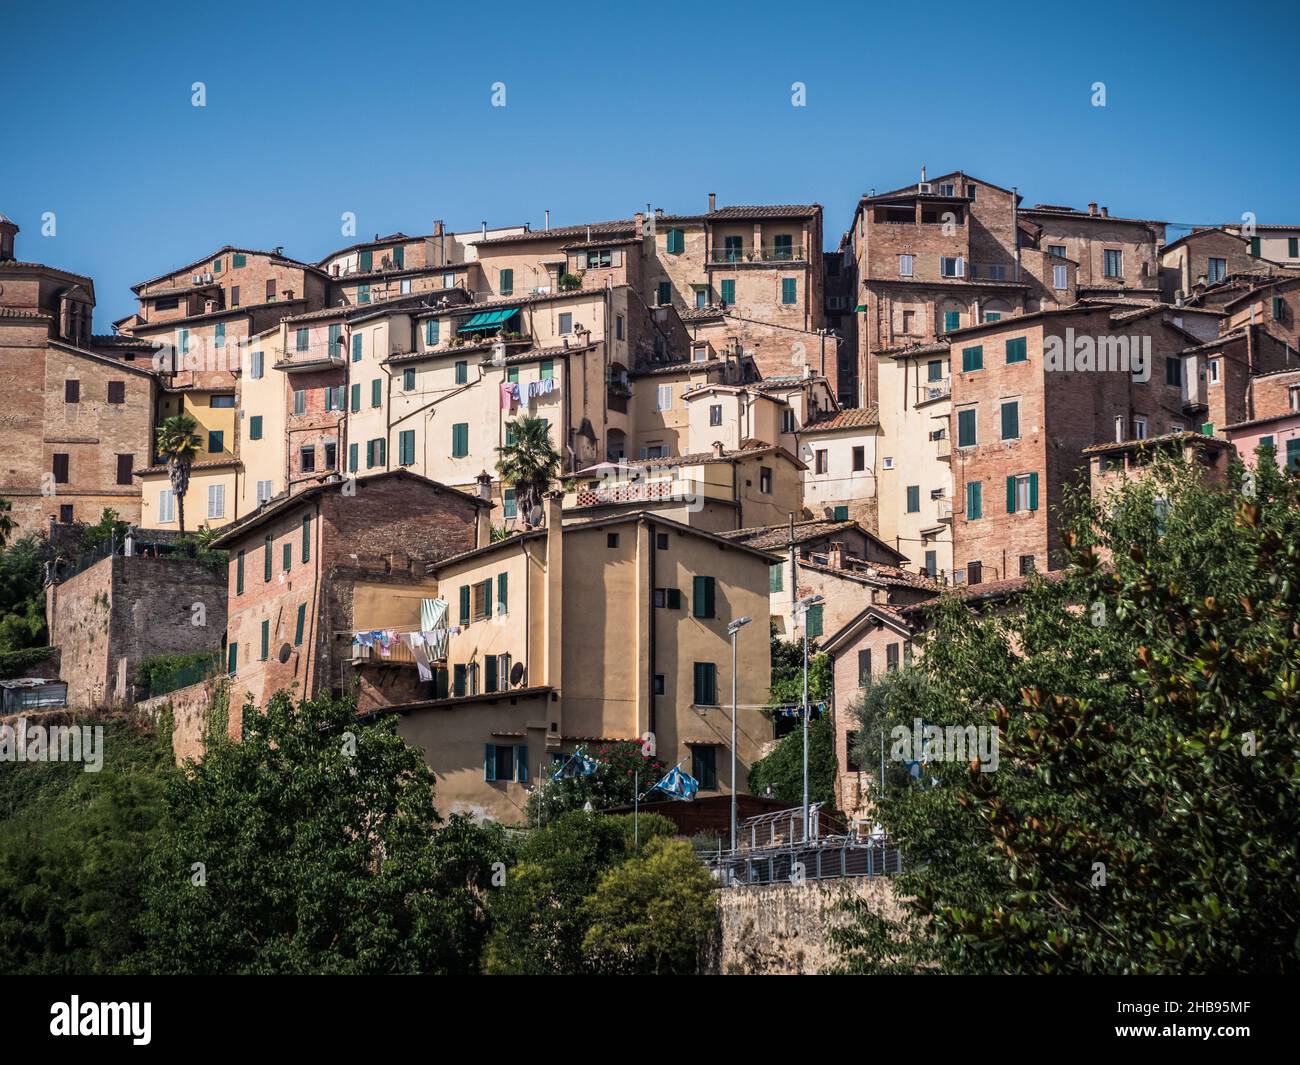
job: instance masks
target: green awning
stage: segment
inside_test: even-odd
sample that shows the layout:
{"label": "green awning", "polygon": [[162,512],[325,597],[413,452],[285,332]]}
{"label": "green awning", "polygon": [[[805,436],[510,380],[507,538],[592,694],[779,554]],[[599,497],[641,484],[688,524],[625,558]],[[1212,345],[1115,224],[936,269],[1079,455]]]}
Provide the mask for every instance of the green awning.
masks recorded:
{"label": "green awning", "polygon": [[866,312],[868,309],[866,305],[862,304],[854,308],[856,313]]}
{"label": "green awning", "polygon": [[519,307],[497,311],[483,312],[474,315],[458,328],[457,333],[475,332],[499,327],[503,325],[519,312]]}

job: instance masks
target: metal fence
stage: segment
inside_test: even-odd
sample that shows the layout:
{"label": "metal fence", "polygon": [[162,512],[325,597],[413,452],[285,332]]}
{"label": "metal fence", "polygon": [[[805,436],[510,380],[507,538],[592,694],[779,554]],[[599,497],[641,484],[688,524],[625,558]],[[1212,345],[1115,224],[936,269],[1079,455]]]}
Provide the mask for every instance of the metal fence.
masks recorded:
{"label": "metal fence", "polygon": [[752,850],[725,851],[707,857],[706,861],[717,880],[722,884],[732,886],[782,883],[895,874],[902,872],[902,854],[897,848],[885,841],[861,840],[851,836],[825,838],[808,844]]}

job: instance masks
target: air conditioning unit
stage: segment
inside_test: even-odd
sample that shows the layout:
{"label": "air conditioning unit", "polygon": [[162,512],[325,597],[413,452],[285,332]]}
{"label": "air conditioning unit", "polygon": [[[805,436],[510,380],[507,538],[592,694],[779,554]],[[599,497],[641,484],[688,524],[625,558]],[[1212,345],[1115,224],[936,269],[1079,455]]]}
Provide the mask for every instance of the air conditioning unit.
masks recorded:
{"label": "air conditioning unit", "polygon": [[894,468],[893,461],[893,457],[883,457],[883,469],[887,470],[891,470]]}
{"label": "air conditioning unit", "polygon": [[931,194],[933,186],[928,182],[920,182],[918,185],[918,192],[921,194]]}
{"label": "air conditioning unit", "polygon": [[192,276],[192,284],[198,285],[203,283],[203,274],[196,274]]}
{"label": "air conditioning unit", "polygon": [[204,279],[204,283],[212,283],[214,279],[213,274],[209,273],[206,273],[203,275]]}

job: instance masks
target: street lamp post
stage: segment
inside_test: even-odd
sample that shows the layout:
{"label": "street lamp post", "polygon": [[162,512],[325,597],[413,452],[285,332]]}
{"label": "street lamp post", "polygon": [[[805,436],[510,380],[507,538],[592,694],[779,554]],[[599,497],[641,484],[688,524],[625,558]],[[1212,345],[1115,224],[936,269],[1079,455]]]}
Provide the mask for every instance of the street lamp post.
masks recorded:
{"label": "street lamp post", "polygon": [[737,634],[741,628],[752,621],[751,616],[745,616],[730,622],[727,631],[731,641],[732,663],[731,676],[732,698],[730,791],[731,789],[730,816],[730,849],[735,852],[737,840],[737,757],[736,753],[737,739]]}
{"label": "street lamp post", "polygon": [[807,842],[809,835],[809,718],[810,714],[808,682],[809,654],[807,615],[809,608],[823,602],[824,596],[814,595],[800,600],[796,607],[803,616],[803,712],[802,716],[803,762],[803,801],[802,806],[803,842]]}

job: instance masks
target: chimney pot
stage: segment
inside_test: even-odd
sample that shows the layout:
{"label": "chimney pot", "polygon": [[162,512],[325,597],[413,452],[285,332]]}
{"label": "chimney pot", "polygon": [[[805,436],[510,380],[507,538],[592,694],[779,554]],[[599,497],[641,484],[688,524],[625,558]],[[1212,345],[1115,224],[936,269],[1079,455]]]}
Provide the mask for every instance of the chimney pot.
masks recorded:
{"label": "chimney pot", "polygon": [[720,458],[723,456],[725,448],[723,441],[714,441],[712,444],[712,448],[714,456]]}
{"label": "chimney pot", "polygon": [[716,194],[711,191],[708,195],[708,202],[709,212],[712,213],[716,211]]}
{"label": "chimney pot", "polygon": [[1097,216],[1098,207],[1097,203],[1091,201],[1088,205],[1088,212],[1090,216]]}
{"label": "chimney pot", "polygon": [[640,212],[636,212],[634,216],[634,229],[635,237],[639,240],[643,238],[644,224],[644,215]]}
{"label": "chimney pot", "polygon": [[444,224],[442,220],[435,220],[433,227],[433,235],[440,238],[443,234],[443,228]]}
{"label": "chimney pot", "polygon": [[492,480],[491,475],[484,470],[476,477],[477,487],[477,493],[479,498],[485,500],[490,500],[491,496],[491,488]]}
{"label": "chimney pot", "polygon": [[1104,218],[1108,217],[1108,207],[1102,206],[1100,209],[1100,215]]}

